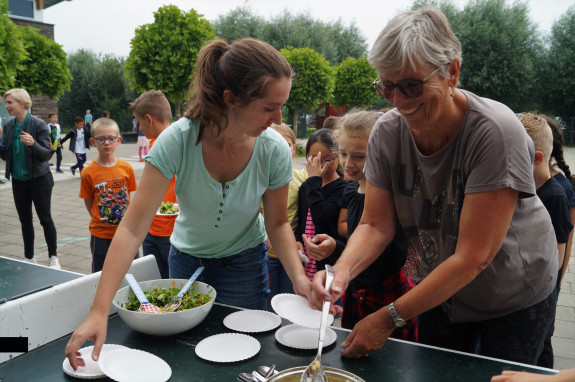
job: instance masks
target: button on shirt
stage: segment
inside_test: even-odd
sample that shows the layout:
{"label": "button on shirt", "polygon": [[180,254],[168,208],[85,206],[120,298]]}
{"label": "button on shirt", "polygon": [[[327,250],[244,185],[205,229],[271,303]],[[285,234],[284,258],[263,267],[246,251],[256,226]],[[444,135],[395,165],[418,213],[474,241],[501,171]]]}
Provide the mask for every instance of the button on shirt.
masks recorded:
{"label": "button on shirt", "polygon": [[186,118],[182,118],[166,129],[158,138],[146,160],[161,171],[168,178],[176,176],[175,190],[180,209],[171,238],[171,243],[180,251],[200,257],[217,258],[234,254],[261,244],[266,238],[264,223],[260,212],[263,193],[268,189],[277,189],[283,187],[290,181],[292,174],[291,154],[288,145],[280,134],[271,129],[266,130],[257,139],[250,161],[242,173],[232,181],[222,185],[211,177],[204,164],[201,143],[195,144],[198,132],[197,121]]}

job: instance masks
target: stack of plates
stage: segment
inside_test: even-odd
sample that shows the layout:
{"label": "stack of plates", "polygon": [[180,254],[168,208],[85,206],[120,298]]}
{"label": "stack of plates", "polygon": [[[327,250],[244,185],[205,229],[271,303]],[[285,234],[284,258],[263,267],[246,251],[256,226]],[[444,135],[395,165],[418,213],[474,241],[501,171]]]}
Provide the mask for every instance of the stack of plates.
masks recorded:
{"label": "stack of plates", "polygon": [[93,346],[86,347],[79,350],[85,363],[85,367],[78,367],[78,371],[74,371],[66,357],[63,363],[63,371],[68,375],[76,378],[85,379],[95,379],[108,377],[116,381],[129,382],[140,382],[146,380],[151,380],[160,382],[169,380],[172,373],[170,366],[162,359],[150,353],[144,351],[133,349],[120,345],[105,344],[102,348],[98,362],[93,361],[91,357]]}
{"label": "stack of plates", "polygon": [[[309,305],[308,301],[304,297],[292,294],[278,294],[272,298],[271,304],[273,309],[282,317],[292,322],[294,324],[285,326],[276,331],[275,337],[278,342],[285,346],[300,349],[317,349],[318,344],[319,328],[321,320],[321,311],[314,310]],[[332,344],[336,341],[337,336],[334,330],[327,328],[323,346],[326,347]],[[328,325],[332,325],[334,321],[333,315],[328,315]]]}

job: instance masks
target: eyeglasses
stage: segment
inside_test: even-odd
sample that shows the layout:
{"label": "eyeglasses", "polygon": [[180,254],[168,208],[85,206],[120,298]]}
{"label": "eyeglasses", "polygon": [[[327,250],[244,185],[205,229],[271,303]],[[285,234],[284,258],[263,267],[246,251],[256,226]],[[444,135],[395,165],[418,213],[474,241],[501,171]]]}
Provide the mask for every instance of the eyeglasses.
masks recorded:
{"label": "eyeglasses", "polygon": [[93,139],[98,143],[98,144],[103,145],[107,142],[111,143],[115,143],[117,141],[118,137],[119,136],[113,136],[109,137],[98,137]]}
{"label": "eyeglasses", "polygon": [[382,83],[379,77],[375,79],[372,83],[373,88],[375,89],[379,96],[386,99],[390,99],[394,97],[394,91],[397,87],[406,97],[411,98],[416,98],[420,96],[423,92],[423,84],[435,74],[440,70],[438,68],[422,80],[414,79],[409,79],[403,80],[395,84],[390,82]]}

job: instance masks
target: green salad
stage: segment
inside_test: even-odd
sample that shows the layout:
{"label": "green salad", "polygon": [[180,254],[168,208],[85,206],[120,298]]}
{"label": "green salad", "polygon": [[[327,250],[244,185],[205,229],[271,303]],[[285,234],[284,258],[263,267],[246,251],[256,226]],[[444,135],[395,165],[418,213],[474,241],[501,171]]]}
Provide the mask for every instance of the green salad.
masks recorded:
{"label": "green salad", "polygon": [[[156,286],[151,290],[143,291],[150,303],[159,307],[163,307],[171,302],[172,297],[176,297],[181,288],[175,288],[174,285],[175,281],[170,289],[160,288]],[[183,296],[181,306],[175,310],[180,311],[191,309],[206,304],[212,299],[209,294],[202,294],[190,288]],[[139,311],[140,303],[135,295],[131,293],[127,303],[121,305],[122,308],[133,311]]]}
{"label": "green salad", "polygon": [[175,214],[179,213],[179,209],[177,205],[171,202],[162,202],[159,209],[160,214]]}

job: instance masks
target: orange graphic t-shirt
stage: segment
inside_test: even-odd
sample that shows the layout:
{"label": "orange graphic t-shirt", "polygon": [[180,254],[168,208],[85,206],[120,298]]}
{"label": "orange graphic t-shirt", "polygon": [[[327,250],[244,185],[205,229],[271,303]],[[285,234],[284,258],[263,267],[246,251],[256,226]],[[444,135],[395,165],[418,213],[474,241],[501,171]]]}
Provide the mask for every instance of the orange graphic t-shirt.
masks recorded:
{"label": "orange graphic t-shirt", "polygon": [[92,198],[91,219],[89,226],[90,233],[96,237],[106,239],[112,239],[119,224],[129,204],[129,196],[130,192],[135,191],[137,187],[135,175],[132,166],[128,163],[118,158],[118,162],[112,167],[104,167],[100,165],[95,161],[91,162],[81,173],[81,179],[80,198],[87,199]]}

